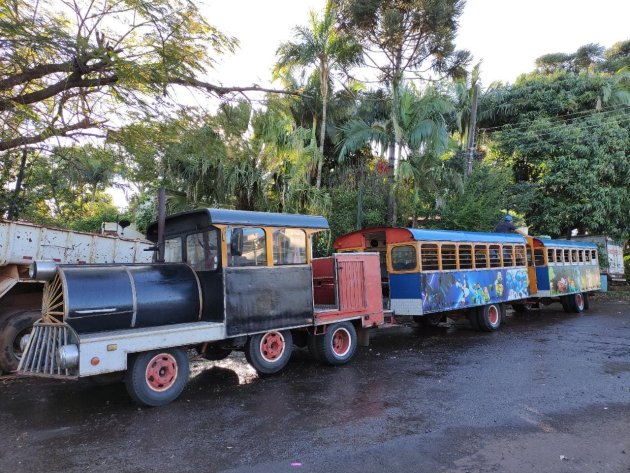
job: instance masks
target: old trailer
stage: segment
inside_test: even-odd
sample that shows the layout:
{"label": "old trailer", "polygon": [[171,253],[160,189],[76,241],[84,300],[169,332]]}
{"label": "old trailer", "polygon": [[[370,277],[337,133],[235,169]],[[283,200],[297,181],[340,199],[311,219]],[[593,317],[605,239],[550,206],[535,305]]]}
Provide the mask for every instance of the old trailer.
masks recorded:
{"label": "old trailer", "polygon": [[[323,217],[211,209],[204,209],[167,217],[164,226],[164,253],[156,258],[164,261],[150,264],[67,265],[36,261],[31,269],[34,277],[46,280],[40,321],[35,324],[18,369],[19,374],[67,379],[123,373],[128,392],[137,403],[150,406],[166,404],[179,396],[188,379],[188,355],[215,360],[228,356],[232,350],[244,350],[247,360],[259,373],[270,374],[280,371],[288,362],[294,345],[308,347],[313,357],[326,364],[337,365],[349,362],[359,344],[368,344],[367,329],[383,324],[384,315],[380,293],[380,275],[378,255],[371,253],[336,255],[328,258],[312,259],[312,234],[329,228]],[[148,227],[147,238],[157,244],[158,225]]]}
{"label": "old trailer", "polygon": [[123,238],[116,235],[101,235],[48,227],[27,222],[0,220],[0,371],[11,372],[16,370],[23,351],[25,341],[24,337],[30,333],[33,323],[41,317],[42,296],[45,280],[29,277],[29,265],[36,260],[52,262],[56,264],[131,263],[151,262],[153,255],[151,251],[143,251],[151,247],[152,243],[146,240]]}

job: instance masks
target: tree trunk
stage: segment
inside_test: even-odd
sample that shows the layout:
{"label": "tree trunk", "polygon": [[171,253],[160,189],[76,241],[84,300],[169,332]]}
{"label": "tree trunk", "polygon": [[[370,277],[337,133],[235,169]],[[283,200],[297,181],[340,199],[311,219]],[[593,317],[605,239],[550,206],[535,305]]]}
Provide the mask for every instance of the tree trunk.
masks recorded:
{"label": "tree trunk", "polygon": [[22,154],[20,165],[15,187],[14,194],[11,204],[9,208],[8,219],[11,220],[18,217],[19,206],[18,205],[18,200],[24,175],[27,155],[27,150],[28,149],[24,148]]}
{"label": "tree trunk", "polygon": [[[317,189],[321,189],[322,172],[323,164],[324,148],[326,129],[327,107],[327,100],[328,86],[326,77],[320,77],[321,84],[322,98],[322,122],[320,132],[320,143],[319,150],[317,176],[316,185]],[[325,75],[323,72],[322,76]]]}
{"label": "tree trunk", "polygon": [[394,203],[395,199],[394,190],[395,164],[395,145],[392,141],[388,147],[388,155],[389,153],[388,162],[389,160],[388,169],[388,196],[387,205],[386,222],[393,222],[394,208]]}

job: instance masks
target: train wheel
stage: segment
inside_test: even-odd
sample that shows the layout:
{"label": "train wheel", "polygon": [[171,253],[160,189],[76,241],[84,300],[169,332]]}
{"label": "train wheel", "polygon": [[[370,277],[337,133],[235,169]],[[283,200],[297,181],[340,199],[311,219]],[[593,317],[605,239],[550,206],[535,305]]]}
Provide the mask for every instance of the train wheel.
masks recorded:
{"label": "train wheel", "polygon": [[589,294],[587,293],[582,293],[582,294],[584,301],[584,310],[589,310],[590,308]]}
{"label": "train wheel", "polygon": [[584,298],[582,293],[576,293],[568,295],[568,305],[571,310],[571,312],[575,313],[579,313],[583,312],[584,308]]}
{"label": "train wheel", "polygon": [[502,316],[502,312],[501,307],[497,304],[490,304],[479,308],[478,317],[477,317],[480,330],[483,331],[490,332],[498,329],[501,323]]}
{"label": "train wheel", "polygon": [[325,334],[320,336],[316,337],[316,344],[319,360],[323,363],[334,366],[344,364],[350,361],[354,355],[357,345],[357,337],[355,327],[349,322],[339,322],[328,326]]}
{"label": "train wheel", "polygon": [[168,404],[177,398],[183,390],[188,380],[189,366],[186,354],[180,347],[144,352],[131,356],[125,378],[126,388],[131,397],[139,404],[152,407]]}
{"label": "train wheel", "polygon": [[21,311],[9,316],[0,330],[0,369],[7,372],[11,372],[17,370],[22,354],[25,348],[34,323],[41,318],[41,311]]}
{"label": "train wheel", "polygon": [[473,307],[468,309],[466,315],[470,323],[473,330],[479,331],[480,329],[478,321],[478,314],[479,308],[475,307]]}
{"label": "train wheel", "polygon": [[267,374],[275,373],[281,370],[288,362],[291,355],[293,345],[291,332],[287,330],[285,331],[271,331],[250,337],[245,347],[245,353],[247,361],[260,373]]}

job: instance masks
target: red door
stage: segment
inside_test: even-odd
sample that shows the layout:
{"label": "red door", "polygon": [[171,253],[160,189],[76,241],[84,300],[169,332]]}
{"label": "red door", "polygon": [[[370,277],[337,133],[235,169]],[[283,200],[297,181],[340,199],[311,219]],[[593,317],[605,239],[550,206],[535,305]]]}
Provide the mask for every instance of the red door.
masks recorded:
{"label": "red door", "polygon": [[367,295],[365,291],[365,269],[363,261],[343,261],[337,260],[339,301],[339,310],[359,310],[367,308]]}

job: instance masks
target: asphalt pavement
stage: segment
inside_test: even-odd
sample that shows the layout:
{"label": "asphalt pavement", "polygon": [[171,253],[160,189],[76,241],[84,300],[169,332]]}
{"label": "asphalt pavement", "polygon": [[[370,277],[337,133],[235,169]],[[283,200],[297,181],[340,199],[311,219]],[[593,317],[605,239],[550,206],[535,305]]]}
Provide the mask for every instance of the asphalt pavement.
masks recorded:
{"label": "asphalt pavement", "polygon": [[601,296],[591,302],[591,310],[582,314],[565,314],[559,304],[523,315],[510,315],[497,333],[475,333],[465,320],[449,322],[435,329],[419,329],[407,321],[403,326],[372,331],[370,348],[360,347],[349,365],[328,368],[311,361],[305,349],[296,349],[287,367],[278,376],[258,377],[239,352],[217,363],[195,363],[190,382],[179,400],[162,408],[139,408],[129,399],[123,384],[99,387],[90,382],[3,378],[0,382],[0,472],[231,472],[549,472],[630,472],[630,300]]}

